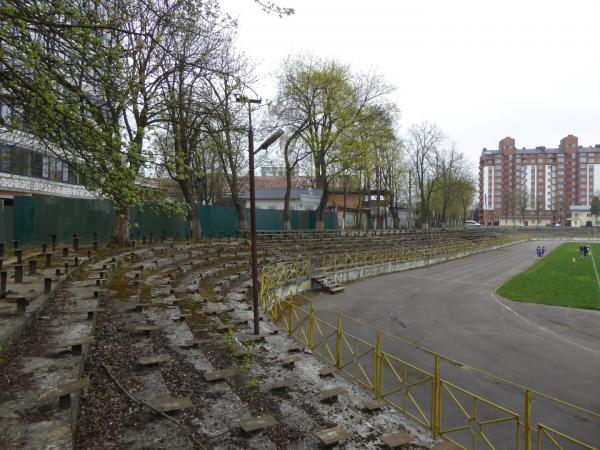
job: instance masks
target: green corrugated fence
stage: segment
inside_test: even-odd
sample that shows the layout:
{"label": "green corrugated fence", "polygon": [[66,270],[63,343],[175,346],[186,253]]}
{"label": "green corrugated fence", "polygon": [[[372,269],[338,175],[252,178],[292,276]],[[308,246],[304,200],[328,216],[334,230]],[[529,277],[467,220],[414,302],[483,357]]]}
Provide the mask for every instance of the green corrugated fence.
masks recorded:
{"label": "green corrugated fence", "polygon": [[[92,241],[95,232],[99,240],[108,241],[112,235],[115,215],[111,200],[79,199],[34,195],[19,197],[0,203],[0,242],[10,242],[17,239],[24,245],[31,243],[50,243],[52,235],[57,235],[57,241],[70,241],[75,233],[84,241]],[[143,209],[129,208],[130,237],[140,240],[142,236],[158,238],[163,234],[167,237],[188,236],[191,228],[187,218],[167,213],[155,206],[147,204]],[[221,235],[237,235],[240,229],[239,221],[234,207],[218,206],[199,206],[198,212],[201,222],[204,236]],[[282,210],[257,209],[257,229],[262,230],[283,230]],[[292,229],[315,229],[315,211],[290,211]],[[325,216],[325,229],[338,229],[336,213],[328,212]],[[249,225],[249,211],[245,210],[246,221]]]}

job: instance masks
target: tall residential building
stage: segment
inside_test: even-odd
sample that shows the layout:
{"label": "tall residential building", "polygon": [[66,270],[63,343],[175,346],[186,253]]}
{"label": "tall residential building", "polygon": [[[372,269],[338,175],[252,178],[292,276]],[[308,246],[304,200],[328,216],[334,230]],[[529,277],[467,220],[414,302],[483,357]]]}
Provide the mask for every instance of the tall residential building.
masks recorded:
{"label": "tall residential building", "polygon": [[548,148],[541,146],[531,149],[516,149],[514,138],[506,137],[500,141],[498,149],[490,150],[484,148],[481,154],[479,168],[479,219],[482,224],[492,224],[507,225],[519,224],[533,226],[551,224],[571,225],[571,209],[578,210],[590,205],[592,197],[600,194],[600,145],[585,147],[578,145],[578,138],[570,134],[560,141],[558,148]]}

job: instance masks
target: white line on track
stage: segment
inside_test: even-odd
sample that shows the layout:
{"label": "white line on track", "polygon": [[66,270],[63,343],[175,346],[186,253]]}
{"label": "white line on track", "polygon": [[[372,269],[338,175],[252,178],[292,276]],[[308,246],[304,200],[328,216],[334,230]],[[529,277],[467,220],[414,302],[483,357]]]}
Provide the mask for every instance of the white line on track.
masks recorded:
{"label": "white line on track", "polygon": [[[596,279],[599,291],[600,293],[600,277],[598,273],[597,267],[595,261],[594,252],[591,253],[593,264],[593,265],[595,272]],[[590,249],[592,248],[591,243],[588,242]]]}
{"label": "white line on track", "polygon": [[526,318],[517,312],[512,309],[499,299],[497,297],[493,291],[489,291],[493,300],[519,318],[524,321],[532,325],[542,331],[552,335],[557,338],[572,345],[581,349],[592,353],[597,356],[600,356],[600,352],[582,345],[581,344],[540,325]]}

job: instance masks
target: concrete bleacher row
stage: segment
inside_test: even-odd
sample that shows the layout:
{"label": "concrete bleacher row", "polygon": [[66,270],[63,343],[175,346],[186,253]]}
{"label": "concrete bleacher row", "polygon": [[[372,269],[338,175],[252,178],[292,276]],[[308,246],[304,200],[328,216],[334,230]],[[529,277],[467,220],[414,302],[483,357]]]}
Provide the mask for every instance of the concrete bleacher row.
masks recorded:
{"label": "concrete bleacher row", "polygon": [[[93,399],[106,397],[108,377],[119,376],[123,386],[137,386],[136,398],[150,409],[165,411],[182,409],[178,416],[191,432],[192,438],[163,417],[137,424],[135,433],[142,440],[160,439],[172,445],[192,449],[194,437],[211,446],[227,445],[248,448],[275,448],[275,442],[292,429],[310,448],[327,439],[342,438],[362,444],[365,435],[374,433],[363,424],[367,420],[376,424],[375,442],[393,443],[415,441],[416,448],[433,447],[436,443],[389,411],[381,416],[364,406],[365,394],[337,375],[326,383],[314,382],[322,368],[307,354],[301,358],[289,354],[295,345],[265,320],[259,339],[252,337],[249,322],[252,312],[248,305],[251,289],[248,242],[239,239],[190,243],[149,243],[136,249],[95,251],[88,247],[54,256],[48,273],[79,257],[77,279],[65,280],[45,309],[40,308],[29,318],[35,324],[18,338],[19,332],[12,333],[13,338],[25,342],[11,356],[36,360],[35,365],[20,367],[35,380],[26,387],[15,386],[7,393],[17,410],[30,411],[40,408],[55,418],[49,423],[15,415],[9,428],[15,439],[25,439],[30,447],[52,438],[60,448],[73,446],[72,436],[77,424],[83,429],[76,437],[80,444],[94,434],[96,424]],[[375,237],[340,236],[260,242],[259,264],[267,264],[293,257],[347,252],[348,248],[368,250],[414,245],[435,246],[446,240],[488,239],[493,235],[483,232],[466,235],[459,231],[442,233],[388,234]],[[246,398],[239,380],[239,358],[247,354],[249,348],[253,348],[254,360],[250,373],[261,381],[259,388],[277,408],[267,408],[272,420],[265,421],[276,431],[240,434],[238,430],[262,424],[262,417]],[[10,277],[10,295],[0,301],[3,306],[3,320],[14,321],[31,313],[18,314],[9,301],[20,288]],[[24,282],[33,298],[42,294],[42,283],[26,273]],[[28,340],[28,332],[38,340],[37,329],[45,334],[49,347],[41,349]],[[107,363],[104,358],[110,348],[125,358]],[[13,272],[18,265],[16,258],[6,261],[4,271]],[[315,398],[306,411],[302,408],[307,392]],[[210,428],[217,425],[224,430],[214,438]],[[288,390],[289,399],[275,394],[280,389]],[[194,389],[184,390],[188,378],[193,381]],[[31,252],[27,258],[41,259],[40,252]],[[343,407],[333,409],[328,403],[331,399]],[[82,414],[78,421],[72,421],[81,405]],[[113,436],[116,446],[128,444]],[[336,395],[328,397],[326,392],[338,389]],[[286,383],[292,377],[296,383]]]}

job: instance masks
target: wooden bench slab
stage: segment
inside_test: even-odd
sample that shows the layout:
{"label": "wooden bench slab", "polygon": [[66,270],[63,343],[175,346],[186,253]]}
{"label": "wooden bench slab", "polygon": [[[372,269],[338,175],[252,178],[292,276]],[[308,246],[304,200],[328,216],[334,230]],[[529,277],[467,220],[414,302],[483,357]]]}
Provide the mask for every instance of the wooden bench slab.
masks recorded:
{"label": "wooden bench slab", "polygon": [[169,362],[171,361],[171,357],[167,354],[161,354],[155,355],[150,356],[140,357],[137,361],[138,364],[144,366],[149,366]]}
{"label": "wooden bench slab", "polygon": [[319,371],[319,375],[320,377],[324,377],[331,376],[339,370],[334,366],[330,366]]}
{"label": "wooden bench slab", "polygon": [[189,396],[175,399],[171,398],[160,400],[152,401],[147,403],[155,409],[162,412],[167,412],[189,408],[193,408],[194,406]]}
{"label": "wooden bench slab", "polygon": [[387,434],[381,437],[383,443],[390,448],[398,448],[402,446],[409,445],[413,441],[413,437],[408,433],[403,431]]}
{"label": "wooden bench slab", "polygon": [[179,343],[179,347],[183,349],[187,349],[198,348],[201,342],[197,339],[190,339],[192,340],[187,340],[180,344]]}
{"label": "wooden bench slab", "polygon": [[331,445],[339,443],[348,438],[352,436],[343,426],[339,425],[338,426],[320,431],[316,433],[317,437],[326,445]]}
{"label": "wooden bench slab", "polygon": [[331,403],[337,401],[339,396],[340,395],[344,394],[346,392],[343,388],[339,387],[335,387],[321,392],[319,396],[319,400],[322,402],[326,402]]}
{"label": "wooden bench slab", "polygon": [[362,403],[362,409],[369,411],[379,410],[386,406],[387,404],[388,403],[384,400],[367,400]]}
{"label": "wooden bench slab", "polygon": [[297,382],[297,380],[293,379],[285,379],[281,380],[278,380],[271,383],[266,387],[266,391],[282,391],[294,386]]}
{"label": "wooden bench slab", "polygon": [[302,360],[302,357],[298,355],[291,355],[293,356],[288,356],[282,359],[280,364],[284,367],[289,368],[293,368],[294,364],[297,362]]}
{"label": "wooden bench slab", "polygon": [[148,334],[153,331],[156,331],[161,329],[161,327],[152,325],[141,325],[133,328],[133,332],[145,334]]}
{"label": "wooden bench slab", "polygon": [[222,380],[234,376],[236,372],[234,368],[225,368],[227,369],[222,369],[209,372],[205,372],[204,375],[205,380],[210,382]]}
{"label": "wooden bench slab", "polygon": [[273,416],[269,415],[261,415],[263,416],[258,416],[247,419],[240,422],[240,425],[244,432],[248,433],[270,427],[278,424],[278,422]]}
{"label": "wooden bench slab", "polygon": [[173,320],[175,322],[182,322],[186,320],[187,319],[189,319],[193,316],[190,314],[182,314],[177,317],[174,317]]}
{"label": "wooden bench slab", "polygon": [[59,343],[58,347],[63,348],[70,347],[73,354],[81,354],[83,345],[88,345],[94,342],[94,338],[91,336],[83,336],[80,338],[62,342],[63,343]]}
{"label": "wooden bench slab", "polygon": [[90,383],[89,378],[82,378],[82,379],[64,384],[43,393],[37,398],[40,403],[58,398],[61,408],[65,408],[70,406],[70,394],[89,387]]}
{"label": "wooden bench slab", "polygon": [[292,353],[303,352],[305,347],[299,344],[296,343],[289,346],[288,345],[287,351],[288,353]]}

